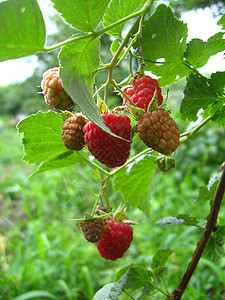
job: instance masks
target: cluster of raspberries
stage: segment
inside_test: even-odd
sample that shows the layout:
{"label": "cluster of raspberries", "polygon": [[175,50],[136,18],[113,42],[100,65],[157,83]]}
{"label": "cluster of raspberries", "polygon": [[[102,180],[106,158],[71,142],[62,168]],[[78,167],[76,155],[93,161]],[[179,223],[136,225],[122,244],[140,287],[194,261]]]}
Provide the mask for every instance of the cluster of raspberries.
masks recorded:
{"label": "cluster of raspberries", "polygon": [[106,259],[111,260],[115,260],[122,257],[129,247],[133,239],[133,228],[128,224],[122,222],[118,222],[112,219],[103,222],[103,220],[93,219],[95,220],[85,221],[81,224],[81,228],[84,236],[86,240],[96,245],[100,256]]}
{"label": "cluster of raspberries", "polygon": [[[101,115],[105,124],[113,133],[121,138],[114,137],[103,131],[93,123],[88,121],[81,115],[74,115],[68,118],[63,125],[62,130],[62,137],[65,145],[68,149],[79,151],[86,145],[91,154],[101,163],[110,168],[121,166],[126,162],[130,154],[132,138],[131,130],[130,119],[127,115],[109,113]],[[125,88],[124,93],[128,97],[122,96],[125,104],[136,105],[136,107],[143,109],[145,112],[139,120],[137,126],[140,139],[150,148],[163,154],[168,155],[172,153],[176,150],[180,143],[179,139],[180,135],[176,122],[172,119],[167,111],[161,108],[156,109],[148,112],[148,108],[153,98],[157,97],[158,107],[162,106],[163,100],[162,93],[157,80],[153,79],[149,76],[143,76],[135,79],[131,87]],[[74,107],[75,104],[65,91],[62,86],[61,80],[59,76],[59,69],[56,67],[46,71],[43,75],[41,85],[46,103],[58,110],[68,110]]]}
{"label": "cluster of raspberries", "polygon": [[[132,138],[132,133],[130,119],[127,115],[123,114],[106,113],[101,115],[105,125],[117,136],[113,136],[105,132],[90,121],[88,122],[85,117],[80,114],[74,114],[66,119],[62,127],[62,138],[65,145],[68,149],[78,151],[82,150],[85,145],[94,157],[101,163],[110,168],[122,166],[127,160],[130,154]],[[179,145],[179,141],[180,135],[178,127],[167,111],[161,108],[163,101],[161,89],[157,81],[148,76],[144,76],[136,78],[131,86],[125,89],[122,96],[124,104],[128,104],[127,111],[131,113],[131,105],[141,109],[142,114],[136,126],[140,139],[150,148],[163,154],[169,155],[175,151]],[[123,256],[129,247],[133,239],[133,229],[129,224],[117,221],[112,219],[103,221],[98,219],[83,221],[81,227],[83,234],[88,242],[95,243],[100,254],[104,259],[115,260]],[[46,71],[43,75],[41,85],[46,103],[55,109],[64,111],[72,108],[76,105],[63,88],[59,74],[59,70],[57,67]]]}

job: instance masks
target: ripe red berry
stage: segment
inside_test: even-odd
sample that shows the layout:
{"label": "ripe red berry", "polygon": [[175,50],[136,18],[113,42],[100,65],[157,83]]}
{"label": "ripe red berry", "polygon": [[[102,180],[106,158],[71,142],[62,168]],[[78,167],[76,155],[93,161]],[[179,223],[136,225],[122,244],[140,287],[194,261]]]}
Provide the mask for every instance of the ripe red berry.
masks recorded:
{"label": "ripe red berry", "polygon": [[105,227],[102,239],[96,243],[97,248],[99,253],[103,258],[111,260],[115,260],[122,257],[123,255],[128,249],[133,239],[133,231],[132,227],[128,224],[124,223],[120,223],[113,220],[108,220],[107,223],[108,227]]}
{"label": "ripe red berry", "polygon": [[68,94],[67,94],[62,86],[62,84],[61,80],[59,76],[59,68],[55,67],[44,72],[42,81],[41,82],[41,87],[43,91],[45,102],[52,107],[57,110],[68,110],[74,107],[76,105],[75,104]]}
{"label": "ripe red berry", "polygon": [[68,118],[64,123],[62,127],[62,135],[63,141],[65,145],[68,149],[73,150],[79,151],[85,146],[84,137],[83,127],[87,122],[84,117],[75,115]]}
{"label": "ripe red berry", "polygon": [[174,120],[170,117],[168,112],[162,109],[159,109],[154,111],[144,113],[140,120],[138,122],[138,133],[140,138],[146,145],[154,150],[166,155],[170,154],[176,150],[180,143],[179,139],[180,135],[178,126]]}
{"label": "ripe red berry", "polygon": [[[161,89],[157,80],[153,79],[149,76],[142,76],[144,77],[137,78],[132,85],[132,87],[128,88],[125,89],[124,92],[132,101],[138,107],[143,109],[147,111],[148,106],[151,101],[152,101],[154,93],[156,88],[157,90],[158,106],[162,105],[163,99],[161,92]],[[125,103],[133,105],[132,104],[122,95],[124,102]]]}
{"label": "ripe red berry", "polygon": [[[89,121],[84,127],[85,138],[85,142],[89,150],[95,158],[99,160],[103,164],[110,168],[112,168],[123,165],[126,161],[130,153],[131,143],[121,139],[114,137],[107,133],[102,130],[93,123]],[[130,120],[128,116],[124,115],[116,115],[112,113],[104,114],[101,115],[107,127],[109,127],[113,133],[129,141],[131,137],[131,131]]]}

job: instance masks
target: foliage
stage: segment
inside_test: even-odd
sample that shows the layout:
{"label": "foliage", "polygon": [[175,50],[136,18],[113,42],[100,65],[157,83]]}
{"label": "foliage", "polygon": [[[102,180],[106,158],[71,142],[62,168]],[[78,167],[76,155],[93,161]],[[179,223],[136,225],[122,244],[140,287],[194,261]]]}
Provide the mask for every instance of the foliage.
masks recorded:
{"label": "foliage", "polygon": [[[171,8],[161,3],[155,9],[152,1],[109,1],[69,1],[65,4],[58,0],[52,0],[54,7],[62,17],[74,30],[74,35],[47,47],[44,20],[36,0],[9,1],[0,2],[0,12],[3,21],[0,26],[0,61],[14,59],[39,52],[48,53],[60,49],[58,56],[63,87],[77,105],[77,109],[100,128],[110,134],[115,136],[104,123],[98,104],[103,101],[106,108],[110,86],[119,94],[124,94],[123,88],[132,82],[136,65],[133,65],[134,58],[139,65],[137,76],[148,72],[157,77],[162,89],[185,77],[187,81],[184,90],[184,97],[180,104],[180,112],[179,126],[184,128],[192,121],[187,130],[182,130],[179,149],[172,156],[177,161],[186,151],[186,156],[191,156],[191,150],[187,149],[191,144],[193,136],[197,140],[196,134],[202,129],[215,126],[224,127],[224,98],[225,72],[217,72],[208,77],[199,73],[198,69],[206,64],[211,56],[225,50],[225,44],[222,30],[210,38],[205,42],[199,39],[194,39],[187,43],[188,34],[187,25],[175,17]],[[17,282],[23,279],[24,285],[20,290],[22,300],[39,296],[54,298],[54,294],[64,292],[68,299],[83,297],[98,299],[118,299],[125,294],[134,295],[138,300],[154,296],[157,291],[168,297],[169,293],[165,279],[169,270],[165,265],[170,263],[172,251],[168,246],[168,242],[161,240],[165,248],[157,247],[150,263],[146,252],[144,258],[139,258],[140,248],[133,255],[137,262],[119,270],[113,283],[107,284],[97,292],[93,284],[94,273],[87,266],[98,268],[98,261],[91,257],[87,257],[79,238],[75,238],[77,251],[73,253],[73,246],[67,241],[71,239],[71,231],[67,232],[65,238],[60,245],[61,251],[54,253],[54,248],[58,243],[56,237],[50,245],[46,230],[51,235],[63,235],[61,224],[52,220],[50,230],[48,216],[43,214],[50,209],[41,200],[36,209],[38,227],[30,212],[29,204],[26,202],[25,209],[30,220],[30,226],[23,231],[22,237],[28,243],[29,234],[41,232],[37,237],[38,253],[29,253],[28,260],[30,264],[15,273],[16,266],[11,266],[10,270],[15,276],[15,285],[11,277],[9,281],[14,291],[10,294],[17,296]],[[82,169],[84,180],[91,185],[87,195],[91,203],[83,203],[72,212],[80,214],[89,210],[95,219],[95,212],[99,204],[106,207],[112,218],[121,208],[132,208],[134,218],[136,211],[149,217],[149,197],[163,192],[160,186],[161,177],[157,179],[157,162],[167,158],[141,144],[136,133],[130,159],[123,165],[111,171],[92,158],[86,149],[79,152],[70,151],[64,146],[61,135],[62,124],[71,112],[38,112],[22,120],[17,126],[19,133],[23,134],[24,160],[38,167],[33,170],[33,175],[46,171],[58,171],[61,175],[61,167],[74,168],[68,178],[79,177]],[[171,217],[169,206],[167,210],[168,216],[158,219],[158,225],[185,225],[192,230],[196,228],[203,229],[205,217],[202,217],[202,208],[196,215],[186,211],[184,206],[177,207],[176,214],[173,206]],[[32,254],[45,275],[54,277],[57,282],[53,281],[51,289],[55,292],[49,294],[44,288],[44,278],[33,292],[28,292],[32,287],[32,283],[26,283],[25,279],[32,274]],[[222,221],[217,231],[212,234],[205,249],[206,256],[218,261],[223,254],[224,222]],[[183,193],[192,188],[188,186],[194,167],[190,161],[182,166],[181,161],[175,178],[168,182],[173,184],[173,188],[186,182]],[[197,204],[209,200],[210,206],[215,192],[215,184],[207,187],[204,181],[196,183],[195,190],[201,183]],[[112,42],[110,61],[103,63],[102,49],[100,43],[106,35],[117,39]],[[57,280],[58,273],[71,265],[76,269],[76,263],[82,272],[75,275],[68,284],[64,279]],[[121,63],[125,63],[129,71],[128,77],[119,83],[114,68],[121,68]],[[61,222],[69,212],[53,199],[51,204]],[[15,231],[12,238],[17,249],[9,249],[11,253],[24,251]],[[103,70],[108,76],[99,87],[94,83]],[[56,272],[53,263],[58,253],[60,257],[60,269]],[[218,136],[217,162],[224,145]],[[82,278],[85,282],[76,289],[70,290],[69,285],[76,286],[76,281],[82,282]],[[35,282],[39,281],[41,274],[37,272],[31,279]],[[137,118],[131,116],[134,134]],[[52,189],[47,180],[43,188],[42,197],[46,188]],[[120,111],[117,104],[112,101],[109,106]],[[156,179],[155,190],[150,193],[150,187]],[[8,279],[6,271],[3,284],[4,290]],[[46,266],[42,264],[48,256],[50,264]],[[79,188],[70,196],[76,199]],[[103,263],[99,269],[103,271],[108,266]],[[86,258],[86,265],[77,262]],[[206,132],[202,141],[206,141]],[[66,195],[71,193],[66,188]],[[215,124],[208,127],[209,122]],[[174,197],[172,189],[170,197]],[[222,17],[220,23],[224,26]],[[101,93],[103,100],[99,101]],[[143,267],[137,263],[144,263]],[[89,287],[86,291],[85,284]],[[170,288],[176,288],[171,284]]]}
{"label": "foliage", "polygon": [[170,0],[169,2],[170,6],[174,9],[177,15],[179,15],[184,11],[188,11],[201,8],[204,9],[208,7],[211,8],[212,12],[216,15],[220,15],[224,14],[225,7],[225,3],[224,0],[220,1],[222,0],[193,0],[187,1],[183,0],[179,1],[175,0]]}

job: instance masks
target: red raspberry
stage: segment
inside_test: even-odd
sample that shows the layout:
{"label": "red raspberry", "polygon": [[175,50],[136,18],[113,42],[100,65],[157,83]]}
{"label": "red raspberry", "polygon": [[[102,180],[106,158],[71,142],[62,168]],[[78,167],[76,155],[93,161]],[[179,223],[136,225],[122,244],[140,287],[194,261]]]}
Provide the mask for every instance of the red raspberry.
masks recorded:
{"label": "red raspberry", "polygon": [[[147,111],[148,106],[152,99],[155,92],[155,88],[157,89],[158,105],[159,106],[163,103],[163,98],[161,92],[161,88],[160,88],[157,80],[153,79],[149,76],[142,76],[144,77],[137,78],[132,85],[132,88],[125,88],[124,93],[131,99],[133,103],[137,105],[137,107],[141,108]],[[132,104],[122,95],[124,102],[125,103],[133,105]]]}
{"label": "red raspberry", "polygon": [[64,123],[62,127],[62,135],[63,141],[66,147],[71,150],[75,150],[79,151],[80,150],[85,146],[84,137],[83,127],[87,122],[84,117],[80,116],[70,116]]}
{"label": "red raspberry", "polygon": [[96,244],[99,253],[103,258],[111,260],[115,260],[122,257],[123,255],[128,249],[133,239],[133,231],[132,227],[128,224],[122,223],[117,222],[113,220],[108,220],[107,223],[109,227],[110,228],[106,227],[104,229],[103,238],[99,241]]}
{"label": "red raspberry", "polygon": [[170,117],[168,112],[162,109],[159,109],[154,111],[144,113],[142,117],[138,122],[138,131],[140,139],[149,147],[156,151],[166,155],[170,154],[176,150],[180,143],[179,139],[180,135],[178,126],[172,118]]}
{"label": "red raspberry", "polygon": [[67,94],[62,86],[62,84],[61,80],[59,76],[59,68],[55,67],[44,72],[42,81],[41,82],[41,87],[43,91],[45,102],[52,107],[57,110],[68,110],[74,107],[76,105],[75,104],[68,94]]}
{"label": "red raspberry", "polygon": [[[126,161],[129,156],[131,146],[129,142],[123,140],[112,136],[102,130],[93,123],[89,121],[84,127],[85,138],[85,142],[89,150],[95,158],[99,160],[103,164],[110,168],[112,168],[123,165]],[[107,127],[109,127],[113,133],[129,141],[131,137],[131,131],[130,120],[128,116],[124,115],[116,115],[112,113],[104,114],[101,115]]]}

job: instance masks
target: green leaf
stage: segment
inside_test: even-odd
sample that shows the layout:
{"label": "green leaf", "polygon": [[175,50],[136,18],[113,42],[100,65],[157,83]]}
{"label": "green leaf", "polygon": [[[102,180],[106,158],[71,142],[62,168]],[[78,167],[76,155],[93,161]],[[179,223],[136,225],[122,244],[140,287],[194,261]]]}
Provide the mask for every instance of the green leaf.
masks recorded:
{"label": "green leaf", "polygon": [[225,30],[225,14],[218,20],[217,25],[222,25],[222,30]]}
{"label": "green leaf", "polygon": [[44,49],[45,37],[45,26],[43,18],[39,7],[37,1],[33,0],[9,0],[0,3],[0,61],[18,58],[34,54]]}
{"label": "green leaf", "polygon": [[212,261],[218,262],[223,254],[224,254],[224,247],[223,249],[224,241],[225,229],[225,225],[220,225],[217,231],[212,233],[212,234],[209,239],[203,253],[204,256],[208,258],[214,260]]}
{"label": "green leaf", "polygon": [[113,281],[118,281],[128,270],[134,267],[135,267],[137,266],[133,263],[132,263],[129,265],[124,267],[117,272],[115,276],[115,280]]}
{"label": "green leaf", "polygon": [[188,77],[186,86],[184,92],[185,97],[183,99],[180,110],[182,120],[196,121],[197,119],[197,113],[201,108],[206,109],[209,105],[213,103],[217,100],[217,96],[216,94],[209,85],[209,84],[206,78],[197,74],[190,74],[190,76]]}
{"label": "green leaf", "polygon": [[59,298],[56,297],[50,293],[45,291],[39,290],[35,290],[37,291],[31,291],[23,294],[16,297],[12,298],[12,300],[25,300],[32,299],[36,298],[41,299],[47,298],[48,299],[58,300]]}
{"label": "green leaf", "polygon": [[175,18],[175,17],[171,9],[165,5],[161,4],[157,8],[156,12],[144,23],[142,40],[143,50],[146,66],[146,70],[148,70],[160,77],[159,82],[162,86],[170,84],[179,79],[190,74],[191,70],[186,65],[183,59],[186,48],[187,29],[187,25]]}
{"label": "green leaf", "polygon": [[124,200],[129,202],[129,203],[133,208],[137,207],[142,210],[147,214],[149,210],[148,191],[150,182],[153,175],[155,171],[157,166],[155,163],[155,157],[146,157],[140,161],[137,161],[123,168],[115,174],[114,179],[114,187],[115,191],[123,193]]}
{"label": "green leaf", "polygon": [[141,288],[145,286],[147,282],[151,282],[152,280],[153,275],[152,271],[144,269],[143,267],[137,266],[133,268],[132,268],[123,275],[126,279],[124,286],[125,289],[136,289]]}
{"label": "green leaf", "polygon": [[147,283],[143,289],[141,295],[136,299],[139,300],[148,300],[153,298],[150,298],[150,296],[155,294],[155,287],[152,285]]}
{"label": "green leaf", "polygon": [[[111,45],[110,50],[113,55],[115,54],[118,49],[120,45],[120,38],[118,37],[116,38],[115,38]],[[119,58],[121,58],[124,53],[124,48],[123,51],[121,51],[118,57]]]}
{"label": "green leaf", "polygon": [[117,300],[123,289],[135,289],[143,287],[149,282],[152,280],[153,273],[150,271],[143,268],[144,267],[137,266],[129,268],[129,265],[128,267],[129,269],[121,276],[119,280],[114,283],[108,284],[106,285],[96,293],[93,299],[94,300]]}
{"label": "green leaf", "polygon": [[211,198],[211,194],[207,186],[208,185],[204,185],[202,186],[201,186],[199,190],[199,194],[196,200],[197,201],[209,201]]}
{"label": "green leaf", "polygon": [[67,167],[80,163],[85,162],[85,161],[81,155],[79,155],[79,152],[72,151],[68,151],[66,152],[55,157],[55,158],[48,161],[42,162],[38,168],[30,175],[30,177],[39,173],[50,170],[58,168]]}
{"label": "green leaf", "polygon": [[152,271],[144,269],[144,268],[140,266],[136,266],[129,269],[120,279],[117,283],[123,282],[123,289],[136,289],[144,287],[146,284],[147,283],[152,281],[153,274]]}
{"label": "green leaf", "polygon": [[60,14],[65,20],[68,23],[78,30],[85,32],[91,32],[97,27],[101,20],[109,4],[110,0],[69,0],[65,1],[57,0],[51,0],[54,4],[53,6]]}
{"label": "green leaf", "polygon": [[176,216],[178,220],[183,220],[183,223],[181,224],[185,225],[192,226],[196,225],[201,221],[197,219],[196,218],[191,216],[187,214],[180,214]]}
{"label": "green leaf", "polygon": [[170,249],[168,248],[166,249],[161,249],[157,250],[157,251],[153,257],[152,261],[150,265],[152,268],[153,269],[154,269],[160,266],[165,267],[166,263],[168,259],[171,255],[174,252]]}
{"label": "green leaf", "polygon": [[153,272],[153,276],[155,281],[158,282],[161,280],[163,274],[164,276],[165,274],[166,273],[168,269],[166,267],[162,266],[157,266],[159,267],[154,268]]}
{"label": "green leaf", "polygon": [[[124,0],[112,0],[104,16],[104,20],[103,23],[104,27],[110,25],[115,22],[120,20],[125,17],[137,11],[142,8],[146,1],[147,0],[138,0],[140,1],[132,0],[128,0],[130,1]],[[106,32],[110,35],[117,36],[121,36],[121,33],[124,26],[124,23],[123,23],[119,25],[115,27]]]}
{"label": "green leaf", "polygon": [[23,133],[22,144],[23,142],[25,156],[22,158],[30,164],[38,165],[42,163],[56,158],[60,155],[67,153],[68,149],[64,145],[62,138],[62,125],[64,121],[62,114],[55,113],[51,111],[45,112],[39,112],[26,118],[19,122],[17,126],[19,133]]}
{"label": "green leaf", "polygon": [[224,100],[219,100],[221,101],[218,101],[211,106],[208,112],[209,112],[209,115],[212,116],[212,122],[216,124],[220,127],[225,127],[225,111]]}
{"label": "green leaf", "polygon": [[208,61],[210,57],[224,50],[225,50],[225,41],[223,38],[223,34],[224,33],[221,32],[217,33],[213,36],[209,38],[207,42],[205,42],[200,39],[195,39],[191,40],[189,44],[187,45],[187,49],[185,55],[186,59],[193,67],[197,69],[204,66]]}
{"label": "green leaf", "polygon": [[114,287],[114,283],[109,283],[111,284],[107,284],[99,290],[97,292],[94,296],[93,300],[114,300],[118,299],[118,298],[122,291],[122,286],[120,289],[118,286],[116,290]]}
{"label": "green leaf", "polygon": [[217,94],[220,98],[220,99],[211,105],[208,110],[209,115],[212,116],[212,122],[217,124],[217,125],[221,127],[225,127],[225,117],[224,119],[225,111],[225,88],[224,90],[225,84],[225,72],[217,72],[212,74],[210,79],[208,81],[210,85],[210,86]]}
{"label": "green leaf", "polygon": [[211,78],[207,81],[209,82],[211,88],[220,96],[224,96],[225,92],[224,90],[225,86],[225,72],[219,72],[218,70],[218,72],[211,74]]}
{"label": "green leaf", "polygon": [[59,55],[60,63],[61,64],[60,71],[60,76],[62,80],[63,86],[66,91],[84,114],[94,123],[103,130],[112,135],[111,131],[104,123],[102,118],[98,113],[98,108],[94,101],[92,97],[92,90],[94,78],[94,74],[97,70],[99,63],[99,39],[84,39],[86,40],[77,41],[75,44],[64,46],[61,51]]}

